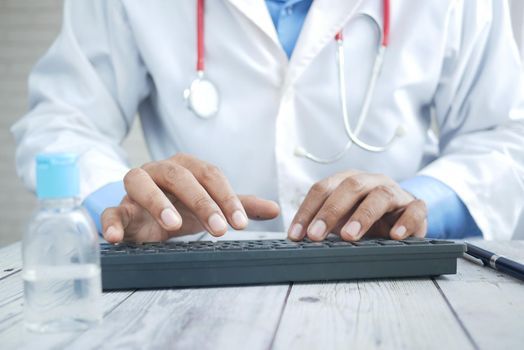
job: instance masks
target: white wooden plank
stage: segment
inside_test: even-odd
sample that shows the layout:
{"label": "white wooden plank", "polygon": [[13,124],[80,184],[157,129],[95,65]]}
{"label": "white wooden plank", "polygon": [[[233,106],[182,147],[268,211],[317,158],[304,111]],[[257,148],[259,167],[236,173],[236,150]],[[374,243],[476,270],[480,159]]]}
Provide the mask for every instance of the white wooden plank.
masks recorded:
{"label": "white wooden plank", "polygon": [[[44,344],[66,344],[72,339],[78,337],[79,333],[69,333],[45,335],[40,335],[26,331],[23,326],[23,283],[21,277],[21,265],[20,243],[18,242],[9,246],[0,249],[0,272],[5,272],[0,274],[0,342],[2,349],[17,349],[26,345],[30,348]],[[103,308],[105,313],[109,313],[113,308],[128,297],[132,292],[104,293],[102,301]],[[13,270],[7,273],[5,270]]]}
{"label": "white wooden plank", "polygon": [[186,289],[147,291],[138,291],[105,318],[103,326],[91,330],[83,334],[75,341],[69,344],[71,348],[86,349],[114,348],[127,349],[162,349],[166,348],[187,349],[267,349],[273,337],[289,285],[238,287]]}
{"label": "white wooden plank", "polygon": [[21,246],[19,242],[0,248],[0,280],[6,276],[10,275],[20,270],[22,266],[21,257]]}
{"label": "white wooden plank", "polygon": [[[446,298],[455,311],[461,323],[474,340],[477,346],[484,349],[492,348],[501,349],[522,349],[524,345],[524,332],[522,332],[524,309],[523,297],[524,293],[524,282],[518,280],[486,267],[482,267],[460,258],[459,263],[459,274],[441,277],[436,280]],[[524,242],[520,241],[510,242],[474,242],[484,248],[520,262],[524,264]]]}
{"label": "white wooden plank", "polygon": [[[4,279],[1,284],[0,293],[0,343],[2,349],[20,349],[25,348],[29,349],[42,348],[63,348],[82,333],[74,333],[38,334],[26,330],[23,324],[23,286],[21,277],[21,273],[17,273]],[[132,291],[116,292],[104,293],[102,297],[102,307],[106,316],[118,305],[131,295]]]}
{"label": "white wooden plank", "polygon": [[450,349],[470,349],[472,345],[467,338],[444,300],[431,280],[423,279],[404,279],[400,280],[364,281],[310,284],[295,284],[290,293],[274,343],[274,349],[308,348],[315,349],[425,349],[429,348]]}
{"label": "white wooden plank", "polygon": [[20,271],[0,281],[0,339],[2,333],[11,327],[19,321],[22,308],[22,304],[23,290],[22,281],[20,277]]}

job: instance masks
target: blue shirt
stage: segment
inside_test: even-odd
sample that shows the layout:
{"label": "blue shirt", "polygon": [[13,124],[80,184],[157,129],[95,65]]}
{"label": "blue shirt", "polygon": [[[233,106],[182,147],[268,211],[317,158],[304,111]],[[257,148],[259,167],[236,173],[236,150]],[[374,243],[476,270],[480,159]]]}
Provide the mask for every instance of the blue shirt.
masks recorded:
{"label": "blue shirt", "polygon": [[266,0],[266,4],[275,27],[281,44],[288,57],[290,57],[300,33],[307,14],[311,5],[313,0]]}
{"label": "blue shirt", "polygon": [[[416,176],[400,183],[401,187],[426,203],[428,211],[428,229],[427,236],[434,238],[461,238],[469,236],[481,236],[482,234],[465,205],[453,190],[439,180],[425,176]],[[288,57],[291,56],[305,19],[313,0],[266,0],[267,6],[278,35],[281,44]],[[123,182],[116,182],[103,187],[86,198],[84,204],[92,216],[100,233],[101,231],[100,216],[105,208],[118,205],[125,194]]]}

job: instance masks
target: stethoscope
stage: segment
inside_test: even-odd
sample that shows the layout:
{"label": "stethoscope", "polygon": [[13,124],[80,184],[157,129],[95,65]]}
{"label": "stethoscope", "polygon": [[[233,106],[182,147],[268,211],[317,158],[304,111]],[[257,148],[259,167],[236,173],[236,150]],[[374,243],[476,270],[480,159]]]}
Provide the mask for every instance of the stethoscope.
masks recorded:
{"label": "stethoscope", "polygon": [[196,70],[197,76],[193,81],[189,87],[184,90],[184,98],[186,101],[188,108],[197,116],[204,119],[208,119],[216,115],[219,109],[220,100],[218,91],[215,85],[205,77],[204,46],[204,0],[197,0],[197,57]]}
{"label": "stethoscope", "polygon": [[[383,27],[380,31],[380,25],[371,16],[367,15],[377,26],[381,34],[381,38],[373,66],[371,78],[365,94],[363,105],[357,121],[356,129],[353,129],[350,123],[347,105],[345,73],[344,39],[342,31],[338,32],[335,37],[337,45],[337,61],[340,104],[342,111],[344,126],[348,141],[343,149],[335,155],[329,158],[318,157],[299,146],[295,147],[294,155],[300,157],[304,157],[312,161],[323,164],[333,163],[339,160],[346,154],[353,144],[369,152],[383,152],[391,148],[394,142],[405,134],[404,129],[400,124],[396,129],[394,134],[386,144],[379,146],[369,144],[361,140],[358,136],[368,115],[376,85],[382,69],[385,53],[389,43],[390,23],[390,0],[383,0]],[[197,77],[183,93],[188,107],[197,116],[204,119],[208,119],[212,117],[218,112],[220,100],[218,91],[214,84],[205,77],[204,64],[204,0],[197,0]]]}

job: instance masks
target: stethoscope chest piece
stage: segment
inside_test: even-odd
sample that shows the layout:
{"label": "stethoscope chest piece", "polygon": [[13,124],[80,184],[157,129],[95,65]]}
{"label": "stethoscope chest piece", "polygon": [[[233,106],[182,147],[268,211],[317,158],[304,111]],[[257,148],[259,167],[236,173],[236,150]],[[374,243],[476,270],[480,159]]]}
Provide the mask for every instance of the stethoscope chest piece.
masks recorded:
{"label": "stethoscope chest piece", "polygon": [[196,114],[199,117],[203,119],[208,119],[216,115],[219,109],[219,94],[216,86],[202,75],[201,75],[191,83],[190,87],[184,90],[184,98],[186,101],[188,108]]}

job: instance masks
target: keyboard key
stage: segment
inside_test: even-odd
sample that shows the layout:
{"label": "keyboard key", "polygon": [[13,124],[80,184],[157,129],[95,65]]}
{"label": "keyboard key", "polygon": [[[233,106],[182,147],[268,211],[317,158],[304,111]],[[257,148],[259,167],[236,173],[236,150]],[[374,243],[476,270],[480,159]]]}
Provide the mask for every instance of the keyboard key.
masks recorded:
{"label": "keyboard key", "polygon": [[454,244],[454,242],[452,241],[436,240],[430,240],[429,242],[432,244],[440,245],[449,244]]}
{"label": "keyboard key", "polygon": [[340,241],[338,242],[333,242],[329,245],[332,247],[353,247],[353,244],[349,243],[351,242]]}
{"label": "keyboard key", "polygon": [[426,245],[430,244],[429,242],[425,240],[415,239],[405,239],[407,240],[402,240],[402,242],[408,245]]}
{"label": "keyboard key", "polygon": [[381,245],[394,246],[403,246],[404,244],[402,242],[393,240],[383,240],[376,242]]}
{"label": "keyboard key", "polygon": [[327,241],[332,242],[341,241],[340,237],[337,235],[332,234],[328,235],[325,239]]}
{"label": "keyboard key", "polygon": [[214,247],[212,246],[197,246],[195,247],[191,247],[190,250],[195,251],[214,251]]}
{"label": "keyboard key", "polygon": [[254,246],[246,248],[246,250],[269,250],[273,248],[269,246]]}
{"label": "keyboard key", "polygon": [[171,247],[166,249],[169,251],[174,252],[183,252],[187,251],[187,249],[183,247]]}
{"label": "keyboard key", "polygon": [[379,244],[375,241],[367,241],[363,240],[365,241],[360,241],[354,242],[354,245],[359,246],[379,246]]}
{"label": "keyboard key", "polygon": [[323,243],[308,243],[306,244],[301,244],[302,248],[306,249],[313,248],[325,248],[329,247],[329,246]]}
{"label": "keyboard key", "polygon": [[216,248],[219,250],[225,250],[230,251],[234,250],[239,251],[243,249],[239,246],[221,246]]}
{"label": "keyboard key", "polygon": [[111,251],[107,251],[103,254],[108,255],[122,255],[127,254],[127,252],[122,250],[109,250]]}
{"label": "keyboard key", "polygon": [[273,249],[296,249],[300,248],[300,245],[277,245],[273,247],[275,248]]}

